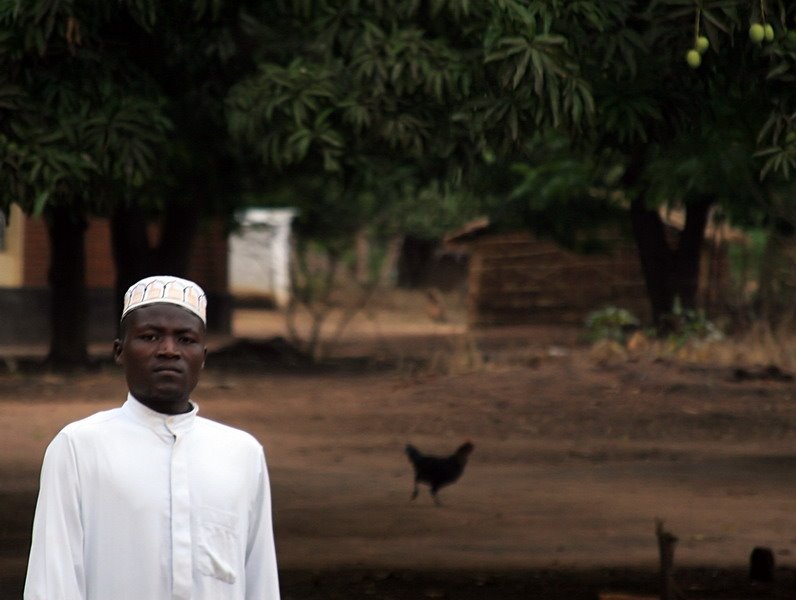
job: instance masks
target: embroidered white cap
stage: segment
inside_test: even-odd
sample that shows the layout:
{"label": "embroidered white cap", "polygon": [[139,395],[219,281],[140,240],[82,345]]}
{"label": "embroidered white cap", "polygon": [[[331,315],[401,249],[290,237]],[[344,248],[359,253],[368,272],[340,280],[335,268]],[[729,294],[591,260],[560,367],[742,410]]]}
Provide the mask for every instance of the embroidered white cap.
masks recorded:
{"label": "embroidered white cap", "polygon": [[149,276],[134,284],[129,288],[124,297],[122,319],[132,310],[148,305],[158,303],[170,303],[181,307],[195,314],[206,324],[206,310],[207,300],[206,295],[200,286],[191,281],[173,276]]}

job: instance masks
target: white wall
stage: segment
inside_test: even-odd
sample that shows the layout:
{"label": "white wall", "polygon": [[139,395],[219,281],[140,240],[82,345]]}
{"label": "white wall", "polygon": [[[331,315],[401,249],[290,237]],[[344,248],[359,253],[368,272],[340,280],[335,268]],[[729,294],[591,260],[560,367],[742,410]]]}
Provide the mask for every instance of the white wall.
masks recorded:
{"label": "white wall", "polygon": [[296,213],[293,209],[270,209],[254,208],[243,211],[238,215],[239,229],[229,237],[229,275],[230,291],[234,297],[272,299],[278,307],[284,307],[288,303],[290,290],[289,268],[291,223]]}

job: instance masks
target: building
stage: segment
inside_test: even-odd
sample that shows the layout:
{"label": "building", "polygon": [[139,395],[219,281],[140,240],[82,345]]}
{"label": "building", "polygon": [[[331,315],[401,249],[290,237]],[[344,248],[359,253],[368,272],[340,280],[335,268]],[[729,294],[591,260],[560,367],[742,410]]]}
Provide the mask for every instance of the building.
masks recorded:
{"label": "building", "polygon": [[237,214],[238,229],[230,235],[228,267],[229,275],[229,289],[237,304],[250,304],[284,308],[288,303],[290,296],[290,261],[291,223],[297,212],[292,209],[277,209],[251,208]]}
{"label": "building", "polygon": [[[590,312],[610,305],[626,309],[648,324],[651,320],[651,310],[636,247],[633,240],[606,234],[604,240],[609,250],[601,253],[581,254],[563,248],[551,240],[540,238],[527,231],[495,232],[490,229],[488,220],[480,219],[446,238],[446,243],[467,249],[469,253],[467,284],[467,322],[472,327],[518,324],[582,324]],[[727,258],[727,235],[718,236],[712,225],[706,233],[703,251],[698,296],[702,308],[713,309],[719,305],[729,284],[729,270]],[[677,232],[677,220],[666,218],[673,235]]]}
{"label": "building", "polygon": [[[40,219],[27,217],[16,205],[12,205],[8,219],[0,220],[0,344],[28,344],[47,343],[50,333],[50,296],[48,282],[50,257],[49,240],[45,223]],[[89,341],[109,341],[115,336],[117,308],[113,305],[115,270],[112,257],[110,228],[108,219],[95,218],[90,220],[85,237],[87,266],[86,270],[89,304]],[[189,276],[203,286],[209,296],[208,325],[213,331],[228,332],[231,327],[231,303],[229,299],[227,278],[227,242],[224,230],[220,223],[212,223],[201,229],[192,253]],[[153,226],[152,235],[157,235],[157,230]]]}

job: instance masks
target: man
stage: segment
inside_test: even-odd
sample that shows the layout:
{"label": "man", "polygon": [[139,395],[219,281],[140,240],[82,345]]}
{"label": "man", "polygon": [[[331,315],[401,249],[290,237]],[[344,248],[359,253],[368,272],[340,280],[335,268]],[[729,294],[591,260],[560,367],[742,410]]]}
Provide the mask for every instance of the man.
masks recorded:
{"label": "man", "polygon": [[204,365],[206,297],[199,285],[177,277],[159,276],[144,279],[131,287],[125,296],[119,337],[114,343],[114,358],[124,369],[129,392],[124,405],[67,425],[53,440],[45,453],[24,597],[28,600],[278,600],[279,594],[271,515],[269,481],[262,447],[250,434],[197,416],[197,406],[190,398]]}

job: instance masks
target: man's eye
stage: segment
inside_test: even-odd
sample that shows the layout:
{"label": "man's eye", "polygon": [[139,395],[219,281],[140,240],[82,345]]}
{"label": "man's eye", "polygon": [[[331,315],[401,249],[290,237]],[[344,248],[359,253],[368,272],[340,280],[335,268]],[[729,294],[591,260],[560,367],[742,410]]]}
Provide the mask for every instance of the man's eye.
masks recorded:
{"label": "man's eye", "polygon": [[197,343],[195,339],[191,337],[180,337],[180,342],[184,344],[190,344]]}
{"label": "man's eye", "polygon": [[145,333],[138,336],[140,340],[149,341],[153,341],[157,340],[157,336],[154,334],[149,333]]}

